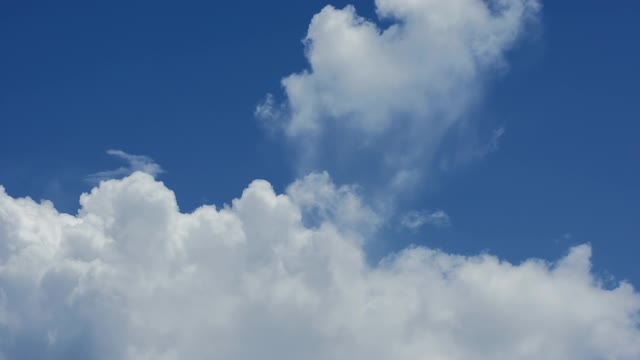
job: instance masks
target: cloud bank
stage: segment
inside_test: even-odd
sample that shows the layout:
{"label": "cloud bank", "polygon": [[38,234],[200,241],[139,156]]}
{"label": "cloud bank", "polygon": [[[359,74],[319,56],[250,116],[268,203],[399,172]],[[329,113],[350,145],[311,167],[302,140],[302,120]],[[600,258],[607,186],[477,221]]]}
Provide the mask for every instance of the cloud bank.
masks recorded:
{"label": "cloud bank", "polygon": [[[376,0],[376,11],[379,19],[393,23],[384,29],[372,21],[359,17],[352,5],[340,10],[328,5],[313,18],[304,41],[309,69],[286,77],[282,80],[286,100],[279,104],[271,94],[256,108],[256,115],[269,126],[279,125],[288,139],[298,147],[301,173],[316,169],[326,169],[341,179],[371,184],[398,192],[415,186],[427,172],[434,169],[434,162],[448,134],[455,128],[469,130],[472,126],[463,126],[468,111],[480,95],[488,78],[508,67],[504,56],[537,18],[541,6],[537,0]],[[450,151],[477,152],[464,144],[457,144]],[[364,177],[361,168],[368,169]]]}
{"label": "cloud bank", "polygon": [[[368,265],[362,247],[367,238],[358,230],[362,224],[376,224],[376,218],[350,187],[335,187],[326,174],[315,174],[293,183],[285,194],[276,194],[267,181],[255,180],[227,207],[204,206],[191,213],[180,213],[174,193],[148,174],[137,172],[123,179],[105,181],[80,198],[81,208],[76,216],[57,212],[52,203],[12,198],[0,188],[0,359],[229,359],[353,359],[357,360],[474,359],[482,360],[517,359],[581,360],[585,359],[640,359],[639,295],[626,283],[606,289],[590,271],[590,246],[572,247],[567,256],[552,264],[533,259],[515,266],[490,255],[463,257],[417,246],[389,256],[377,265]],[[303,219],[313,213],[314,223],[308,226]]]}

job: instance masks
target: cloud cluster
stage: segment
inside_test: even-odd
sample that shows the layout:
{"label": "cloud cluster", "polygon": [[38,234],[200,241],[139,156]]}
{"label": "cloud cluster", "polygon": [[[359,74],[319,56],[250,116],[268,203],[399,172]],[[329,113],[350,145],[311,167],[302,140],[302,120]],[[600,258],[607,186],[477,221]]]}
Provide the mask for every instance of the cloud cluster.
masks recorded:
{"label": "cloud cluster", "polygon": [[[397,191],[412,187],[432,165],[448,133],[463,120],[472,103],[477,99],[487,78],[506,67],[505,55],[540,12],[538,0],[376,0],[377,13],[380,18],[393,24],[383,29],[373,22],[358,16],[353,5],[339,10],[329,5],[313,18],[304,42],[310,69],[285,77],[282,82],[287,100],[280,105],[271,94],[256,108],[256,115],[271,125],[279,123],[289,139],[299,146],[301,170],[326,169],[348,181],[369,182]],[[364,163],[368,169],[367,176],[362,176],[358,166]],[[472,151],[463,147],[461,151]]]}
{"label": "cloud cluster", "polygon": [[[533,259],[517,266],[488,255],[462,257],[420,247],[411,248],[390,256],[374,266],[367,262],[363,250],[362,224],[376,224],[375,214],[363,205],[353,188],[334,186],[326,174],[315,174],[294,183],[285,194],[276,194],[268,182],[256,180],[227,207],[204,206],[191,213],[180,212],[173,192],[147,174],[138,172],[121,180],[107,180],[80,198],[81,208],[76,216],[57,212],[52,203],[12,198],[0,188],[0,359],[122,359],[129,360],[226,359],[354,359],[359,360],[472,359],[483,360],[518,359],[581,360],[585,359],[640,359],[639,295],[625,283],[605,289],[590,272],[590,246],[573,247],[567,256],[552,264]],[[308,225],[304,219],[312,213],[314,221]]]}

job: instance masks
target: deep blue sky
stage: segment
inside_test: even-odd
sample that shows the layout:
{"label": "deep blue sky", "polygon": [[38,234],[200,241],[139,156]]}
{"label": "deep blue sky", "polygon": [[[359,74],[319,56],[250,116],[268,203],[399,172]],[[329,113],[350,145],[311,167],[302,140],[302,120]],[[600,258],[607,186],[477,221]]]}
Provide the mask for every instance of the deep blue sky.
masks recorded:
{"label": "deep blue sky", "polygon": [[[306,67],[301,42],[312,16],[328,3],[340,7],[352,2],[363,16],[373,17],[371,1],[329,1],[173,2],[159,1],[57,2],[8,0],[0,3],[0,182],[11,195],[52,199],[60,210],[75,212],[79,194],[91,187],[84,179],[87,174],[118,167],[120,162],[104,153],[110,147],[153,157],[167,172],[160,177],[176,193],[181,207],[187,211],[205,202],[221,204],[235,198],[252,179],[265,177],[281,191],[294,177],[290,156],[281,142],[268,138],[252,117],[255,106],[267,92],[279,92],[279,78]],[[636,263],[640,238],[640,91],[639,2],[625,1],[613,5],[594,0],[577,2],[546,2],[539,38],[525,42],[510,55],[510,72],[492,83],[480,108],[473,114],[482,122],[507,128],[498,150],[482,161],[447,175],[436,188],[419,195],[415,205],[446,209],[454,225],[447,229],[427,229],[417,235],[397,232],[398,241],[387,248],[399,248],[413,241],[465,254],[488,250],[515,262],[531,257],[558,258],[572,245],[587,242],[593,244],[596,270],[640,285],[640,268]]]}

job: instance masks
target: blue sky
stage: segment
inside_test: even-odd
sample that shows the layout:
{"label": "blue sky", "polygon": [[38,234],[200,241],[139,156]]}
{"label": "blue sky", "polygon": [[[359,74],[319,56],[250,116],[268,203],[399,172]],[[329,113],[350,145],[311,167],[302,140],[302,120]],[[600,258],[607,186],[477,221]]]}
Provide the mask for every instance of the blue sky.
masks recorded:
{"label": "blue sky", "polygon": [[[287,101],[280,80],[309,68],[302,42],[312,17],[329,3],[339,9],[353,3],[359,14],[387,28],[391,20],[377,21],[373,1],[322,1],[176,2],[161,1],[56,2],[8,0],[0,3],[0,121],[3,129],[0,144],[0,182],[10,196],[52,200],[59,211],[77,213],[79,195],[97,185],[86,177],[126,165],[124,161],[105,152],[110,149],[148,156],[165,170],[156,176],[175,192],[181,211],[191,211],[201,205],[230,203],[255,179],[267,179],[279,193],[301,176],[300,153],[304,151],[296,141],[265,127],[253,112],[269,92],[280,102]],[[636,260],[640,249],[640,117],[638,85],[640,81],[640,49],[638,45],[640,3],[627,1],[611,4],[591,0],[578,2],[544,2],[541,16],[505,54],[505,66],[488,71],[478,96],[463,117],[474,128],[460,138],[483,148],[497,128],[505,131],[488,150],[451,168],[432,165],[417,168],[426,173],[420,185],[398,197],[367,255],[376,259],[414,244],[470,255],[486,251],[517,264],[533,257],[553,261],[565,255],[570,247],[587,243],[592,245],[594,273],[640,286],[640,269]],[[338,166],[332,157],[310,164],[308,169],[328,170],[337,185],[361,183],[364,198],[382,190],[366,183],[369,161],[376,161],[377,152],[357,165]],[[401,227],[402,214],[414,210],[430,213],[442,209],[450,219],[449,226],[426,225],[414,230]],[[448,144],[441,149],[446,158]]]}

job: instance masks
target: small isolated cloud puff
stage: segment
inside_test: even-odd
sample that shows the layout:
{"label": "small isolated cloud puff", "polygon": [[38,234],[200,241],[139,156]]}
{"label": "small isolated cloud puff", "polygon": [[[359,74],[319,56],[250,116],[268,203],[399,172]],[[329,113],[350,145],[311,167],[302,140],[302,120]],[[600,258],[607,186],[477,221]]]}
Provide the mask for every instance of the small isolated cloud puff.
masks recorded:
{"label": "small isolated cloud puff", "polygon": [[101,181],[127,176],[137,171],[143,172],[155,177],[165,171],[150,157],[143,155],[136,155],[127,153],[121,150],[110,149],[105,152],[109,155],[124,159],[128,164],[128,166],[119,168],[114,170],[103,171],[88,175],[85,180],[93,183],[97,183]]}
{"label": "small isolated cloud puff", "polygon": [[[368,172],[367,177],[380,177],[376,180],[398,190],[395,179],[403,173],[424,174],[439,151],[448,132],[461,122],[471,105],[480,96],[483,85],[492,71],[506,67],[505,54],[538,16],[541,6],[537,0],[375,0],[378,18],[391,21],[392,25],[383,30],[374,22],[358,16],[353,5],[339,10],[329,5],[314,17],[304,40],[309,69],[286,77],[282,81],[287,101],[279,105],[270,94],[256,109],[256,116],[270,124],[280,124],[288,138],[300,147],[300,166],[304,169],[328,169],[335,173],[344,168],[354,173],[353,167],[342,163],[357,164],[370,155],[380,168],[377,174]],[[338,148],[334,155],[326,149]],[[363,184],[362,177],[357,177],[353,179]]]}
{"label": "small isolated cloud puff", "polygon": [[265,97],[263,101],[257,105],[253,115],[259,120],[262,127],[271,133],[276,134],[281,131],[284,125],[282,119],[284,118],[286,111],[284,105],[277,103],[272,93],[268,93]]}
{"label": "small isolated cloud puff", "polygon": [[426,211],[417,211],[413,210],[415,211],[410,211],[403,215],[400,221],[402,226],[412,230],[417,230],[425,225],[432,225],[438,227],[447,227],[451,226],[451,222],[450,218],[448,214],[442,210],[437,210],[434,212],[430,213]]}
{"label": "small isolated cloud puff", "polygon": [[[173,192],[148,174],[137,172],[120,180],[108,180],[81,197],[78,215],[60,214],[50,202],[37,203],[28,198],[11,198],[0,187],[0,359],[94,359],[155,360],[202,359],[249,360],[260,359],[359,360],[472,359],[481,360],[532,359],[565,360],[606,359],[628,360],[640,358],[639,295],[625,282],[614,288],[604,288],[590,272],[591,249],[587,244],[572,248],[567,256],[552,264],[533,259],[516,266],[487,255],[464,257],[420,247],[406,249],[373,266],[366,261],[363,246],[364,237],[355,230],[371,213],[348,187],[335,187],[325,174],[315,174],[294,183],[285,194],[276,194],[268,182],[256,179],[227,207],[202,206],[190,214],[180,212]],[[303,219],[308,211],[316,211],[315,224],[306,226]]]}

